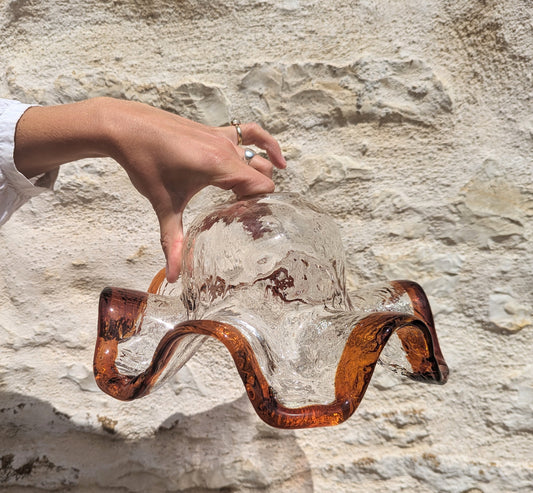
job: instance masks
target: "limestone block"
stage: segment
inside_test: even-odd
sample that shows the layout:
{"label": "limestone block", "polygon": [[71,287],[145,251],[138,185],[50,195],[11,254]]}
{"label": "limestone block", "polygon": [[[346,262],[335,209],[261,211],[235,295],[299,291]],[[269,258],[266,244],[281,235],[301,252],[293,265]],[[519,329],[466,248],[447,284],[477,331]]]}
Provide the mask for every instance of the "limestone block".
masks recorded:
{"label": "limestone block", "polygon": [[403,253],[396,250],[391,250],[390,245],[376,245],[371,248],[379,262],[383,267],[388,278],[400,279],[415,275],[419,278],[425,276],[457,276],[460,272],[465,258],[460,254],[446,253],[441,253],[436,246],[422,244],[413,250]]}
{"label": "limestone block", "polygon": [[505,412],[501,417],[496,409],[491,409],[485,417],[487,425],[502,434],[507,435],[511,435],[514,433],[520,433],[531,434],[533,431],[533,377],[531,365],[527,365],[523,368],[510,369],[501,373],[500,381],[498,385],[498,391],[504,393],[507,397],[503,406]]}
{"label": "limestone block", "polygon": [[67,74],[59,74],[48,87],[36,89],[26,89],[16,67],[10,66],[7,71],[10,88],[14,97],[24,101],[34,102],[42,104],[52,104],[73,102],[93,97],[104,96],[141,101],[208,125],[217,126],[226,125],[230,119],[229,112],[229,101],[220,87],[194,80],[182,81],[175,85],[171,85],[164,81],[141,81],[129,79],[111,70],[103,70],[99,69],[89,72],[77,71]]}
{"label": "limestone block", "polygon": [[[143,101],[211,125],[226,125],[230,116],[260,122],[278,138],[290,165],[273,176],[278,190],[299,192],[332,215],[339,225],[347,252],[349,285],[402,277],[420,282],[428,293],[451,377],[444,387],[420,387],[378,366],[362,404],[350,420],[338,427],[290,432],[268,428],[254,415],[226,349],[210,342],[159,392],[134,402],[117,402],[95,389],[91,373],[99,292],[108,284],[143,290],[163,264],[157,220],[148,202],[135,193],[124,171],[110,160],[88,160],[62,167],[54,194],[36,197],[0,228],[0,491],[148,492],[317,493],[417,492],[424,493],[529,493],[533,480],[531,345],[533,293],[533,117],[533,13],[528,0],[363,1],[240,0],[64,1],[0,0],[0,96],[49,105],[103,95]],[[204,206],[230,199],[231,193],[207,189],[194,199],[185,214],[186,225]]]}
{"label": "limestone block", "polygon": [[70,380],[77,384],[82,391],[93,392],[99,392],[99,389],[95,382],[92,370],[82,363],[71,363],[66,365],[65,369],[65,373],[62,377]]}
{"label": "limestone block", "polygon": [[492,160],[486,160],[478,171],[463,188],[459,198],[453,206],[453,212],[457,217],[457,223],[445,229],[445,236],[454,242],[463,243],[471,243],[481,248],[488,248],[494,245],[500,244],[515,248],[526,241],[527,233],[526,227],[533,216],[533,190],[511,183],[504,175],[498,163]]}
{"label": "limestone block", "polygon": [[254,113],[265,126],[279,130],[289,125],[298,125],[308,130],[317,127],[329,128],[373,121],[381,123],[402,122],[425,126],[435,125],[443,115],[449,114],[452,110],[451,100],[442,84],[428,66],[420,60],[385,59],[381,60],[363,58],[349,65],[340,66],[324,63],[299,63],[291,64],[269,63],[258,64],[250,70],[242,80],[241,85],[242,90],[254,97]]}
{"label": "limestone block", "polygon": [[331,189],[348,182],[355,182],[371,180],[372,171],[368,166],[353,158],[346,155],[324,154],[319,155],[307,155],[300,161],[299,165],[302,170],[302,174],[309,188],[314,188],[316,193],[321,193],[327,188]]}
{"label": "limestone block", "polygon": [[501,289],[490,294],[488,303],[489,313],[489,320],[495,330],[512,333],[517,332],[525,328],[531,329],[533,326],[533,307],[527,305],[507,290]]}

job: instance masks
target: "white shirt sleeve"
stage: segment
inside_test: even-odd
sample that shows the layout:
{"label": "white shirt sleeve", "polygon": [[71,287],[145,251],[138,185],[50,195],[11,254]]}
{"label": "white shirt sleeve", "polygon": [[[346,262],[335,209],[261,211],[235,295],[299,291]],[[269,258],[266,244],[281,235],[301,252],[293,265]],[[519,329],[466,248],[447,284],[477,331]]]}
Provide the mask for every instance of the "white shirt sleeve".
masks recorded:
{"label": "white shirt sleeve", "polygon": [[13,213],[33,196],[52,189],[58,174],[58,169],[54,170],[33,178],[28,179],[16,169],[14,161],[14,141],[16,126],[21,116],[31,105],[5,99],[0,99],[0,225],[6,222]]}

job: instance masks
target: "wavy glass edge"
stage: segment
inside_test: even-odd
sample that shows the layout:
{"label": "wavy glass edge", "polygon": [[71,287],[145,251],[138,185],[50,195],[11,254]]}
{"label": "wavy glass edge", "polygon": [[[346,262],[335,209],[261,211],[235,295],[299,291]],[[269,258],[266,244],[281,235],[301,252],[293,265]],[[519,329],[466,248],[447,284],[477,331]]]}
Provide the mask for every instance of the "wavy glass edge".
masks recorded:
{"label": "wavy glass edge", "polygon": [[248,341],[236,328],[229,324],[208,320],[191,320],[179,323],[166,333],[157,346],[149,366],[138,375],[125,375],[119,372],[115,364],[119,343],[132,337],[141,325],[149,295],[159,292],[164,281],[164,270],[155,276],[147,293],[119,288],[105,288],[100,295],[98,334],[94,359],[94,371],[97,384],[103,391],[120,400],[131,400],[147,395],[162,376],[176,351],[186,336],[209,336],[218,339],[230,352],[254,409],[261,419],[273,427],[291,429],[338,425],[348,419],[357,408],[365,393],[380,355],[392,335],[397,334],[412,370],[408,377],[428,383],[444,384],[448,376],[448,368],[441,353],[428,300],[423,290],[417,283],[410,281],[393,281],[391,285],[409,295],[414,311],[413,315],[397,312],[371,312],[355,324],[347,340],[336,370],[335,383],[335,399],[329,404],[319,404],[293,408],[285,407],[277,401],[269,384],[262,372]]}

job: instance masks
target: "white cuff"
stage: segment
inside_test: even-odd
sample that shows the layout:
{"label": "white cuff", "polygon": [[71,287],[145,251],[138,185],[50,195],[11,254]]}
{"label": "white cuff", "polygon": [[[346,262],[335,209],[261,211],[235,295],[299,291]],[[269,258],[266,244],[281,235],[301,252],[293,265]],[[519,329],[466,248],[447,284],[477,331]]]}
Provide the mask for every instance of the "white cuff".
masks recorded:
{"label": "white cuff", "polygon": [[14,162],[14,142],[16,126],[23,113],[30,107],[35,105],[24,104],[14,101],[0,99],[0,225],[7,221],[13,212],[19,208],[32,197],[52,189],[58,174],[58,168],[33,178],[28,179],[21,173],[17,169]]}

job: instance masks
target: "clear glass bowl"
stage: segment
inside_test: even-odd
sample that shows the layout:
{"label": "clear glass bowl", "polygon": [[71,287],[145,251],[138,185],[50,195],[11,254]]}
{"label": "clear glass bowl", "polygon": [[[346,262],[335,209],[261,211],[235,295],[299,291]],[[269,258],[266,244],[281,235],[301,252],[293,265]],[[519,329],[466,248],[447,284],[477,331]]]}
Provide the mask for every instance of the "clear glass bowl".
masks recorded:
{"label": "clear glass bowl", "polygon": [[270,425],[283,428],[299,428],[333,425],[344,421],[355,411],[365,392],[378,360],[386,366],[415,380],[433,383],[446,383],[448,369],[440,350],[428,301],[421,287],[412,281],[394,281],[368,286],[348,294],[345,283],[345,258],[339,231],[332,219],[296,194],[276,193],[223,204],[196,218],[186,234],[180,284],[166,284],[163,271],[156,275],[147,293],[108,287],[101,293],[98,334],[94,364],[96,380],[101,389],[118,399],[129,400],[146,395],[176,373],[199,348],[207,336],[216,337],[228,348],[240,374],[251,402],[259,416]]}

